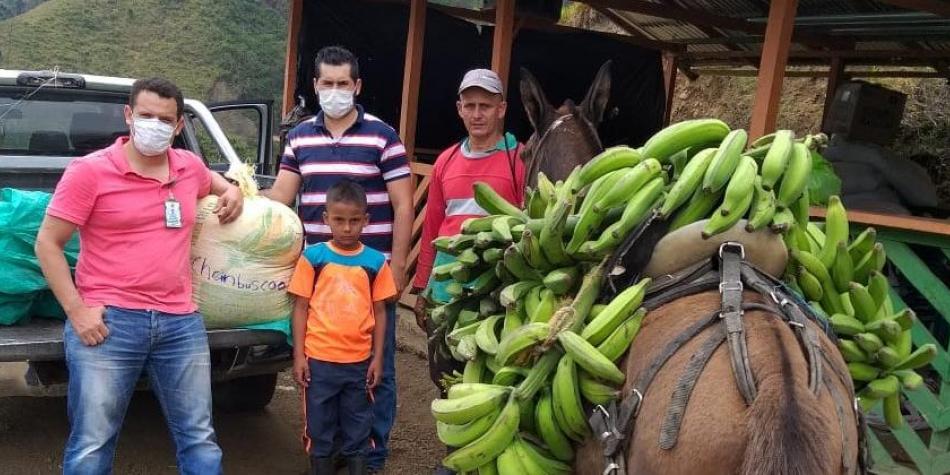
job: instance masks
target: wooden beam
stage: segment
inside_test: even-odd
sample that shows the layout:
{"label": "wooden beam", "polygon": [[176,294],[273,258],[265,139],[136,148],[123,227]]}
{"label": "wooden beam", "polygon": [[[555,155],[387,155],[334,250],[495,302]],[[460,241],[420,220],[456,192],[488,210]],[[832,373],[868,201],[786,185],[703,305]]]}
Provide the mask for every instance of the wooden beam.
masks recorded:
{"label": "wooden beam", "polygon": [[[683,52],[687,51],[685,45],[677,44],[671,42],[661,41],[627,35],[603,32],[595,32],[591,30],[554,23],[548,20],[528,16],[519,18],[520,28],[542,31],[573,33],[581,32],[592,33],[619,41],[625,42],[633,45],[650,49]],[[481,23],[492,24],[494,20],[494,11],[478,11],[435,4],[431,4],[429,8],[460,18]]]}
{"label": "wooden beam", "polygon": [[496,3],[492,52],[492,70],[498,74],[507,93],[507,91],[514,31],[514,22],[515,0],[497,0]]}
{"label": "wooden beam", "polygon": [[[722,30],[717,28],[700,25],[695,26],[704,34],[711,37],[723,36]],[[659,0],[660,3],[664,5],[671,5],[679,7],[683,7],[682,1],[674,0]],[[735,43],[727,42],[719,43],[731,50],[743,50],[744,48]],[[754,60],[750,60],[750,65],[756,66]]]}
{"label": "wooden beam", "polygon": [[[847,65],[857,67],[861,66],[872,67],[878,67],[887,66],[915,68],[933,68],[934,59],[900,58],[879,59],[869,58],[847,58]],[[680,55],[681,62],[687,62],[691,67],[700,68],[712,68],[727,67],[740,68],[746,65],[745,60],[725,59],[697,59],[687,56]],[[788,66],[803,67],[827,67],[830,58],[823,59],[813,58],[797,58],[791,55],[787,61]]]}
{"label": "wooden beam", "polygon": [[[912,29],[898,32],[865,34],[845,34],[837,33],[826,35],[821,35],[805,32],[797,32],[793,34],[792,42],[815,42],[822,41],[827,38],[836,38],[840,42],[848,41],[867,42],[910,41],[922,41],[941,40],[945,35],[935,33],[929,34],[915,33]],[[755,34],[736,36],[726,36],[719,34],[707,34],[707,36],[669,39],[668,42],[686,45],[700,45],[749,44],[760,44],[764,42],[764,35]],[[826,49],[837,45],[826,45]]]}
{"label": "wooden beam", "polygon": [[740,18],[721,15],[706,10],[688,9],[670,5],[663,5],[647,1],[637,0],[583,0],[587,5],[609,8],[643,14],[660,18],[672,19],[682,21],[696,25],[701,25],[722,28],[750,33],[761,33],[765,31],[765,25],[752,23]]}
{"label": "wooden beam", "polygon": [[821,130],[827,133],[828,129],[827,119],[829,111],[833,103],[836,92],[839,86],[845,79],[844,73],[845,67],[845,62],[840,58],[836,57],[831,59],[826,86],[826,95],[822,115]]}
{"label": "wooden beam", "polygon": [[[862,50],[846,49],[848,50],[796,51],[789,53],[789,59],[817,59],[828,60],[835,57],[839,57],[843,59],[902,59],[950,59],[950,50],[912,50],[908,49],[894,50]],[[765,50],[764,46],[762,51],[729,51],[707,52],[692,52],[687,55],[694,60],[717,59],[734,59],[759,58]]]}
{"label": "wooden beam", "polygon": [[[766,29],[766,24],[748,21],[744,18],[723,15],[715,11],[695,8],[686,8],[676,5],[638,0],[580,0],[590,5],[616,9],[662,18],[687,22],[709,34],[705,28],[716,28],[743,32],[753,34],[763,34]],[[794,39],[810,48],[819,50],[831,47],[844,47],[843,39],[819,34],[804,34]]]}
{"label": "wooden beam", "polygon": [[667,51],[682,52],[686,51],[685,46],[663,41],[649,39],[627,35],[604,32],[595,32],[591,30],[552,23],[552,22],[534,17],[525,17],[525,27],[540,31],[572,33],[582,32],[589,33],[594,33],[600,36],[627,43],[637,46],[650,49]]}
{"label": "wooden beam", "polygon": [[665,95],[665,106],[663,120],[664,127],[669,124],[671,119],[671,115],[675,92],[677,72],[677,65],[678,59],[676,55],[665,51],[662,56],[662,61],[664,77]]}
{"label": "wooden beam", "polygon": [[607,18],[618,27],[633,37],[637,37],[654,41],[657,39],[651,35],[633,22],[629,21],[628,19],[608,8],[597,6],[592,6],[592,8],[600,14]]}
{"label": "wooden beam", "polygon": [[950,61],[936,61],[931,65],[935,70],[941,77],[946,79],[950,82]]}
{"label": "wooden beam", "polygon": [[490,10],[473,10],[459,7],[455,7],[439,4],[431,4],[430,7],[443,13],[460,18],[472,21],[488,24],[493,24],[495,17],[494,11]]}
{"label": "wooden beam", "polygon": [[950,18],[950,3],[945,0],[877,0],[884,3],[910,10],[929,12],[946,17]]}
{"label": "wooden beam", "polygon": [[750,130],[750,139],[754,139],[771,132],[775,129],[785,69],[787,62],[796,13],[798,0],[788,0],[780,2],[771,2],[766,32],[766,36],[761,57],[757,87],[752,114]]}
{"label": "wooden beam", "polygon": [[285,57],[285,61],[282,106],[282,115],[287,115],[296,104],[295,93],[297,83],[298,53],[299,33],[302,21],[302,16],[303,0],[291,0],[289,7],[289,21],[287,37],[287,51]]}
{"label": "wooden beam", "polygon": [[[658,41],[651,35],[645,30],[635,23],[611,9],[606,7],[592,6],[593,9],[610,20],[615,24],[633,37],[642,38],[651,41]],[[712,36],[717,36],[721,34],[716,30],[702,26],[697,27],[706,34]],[[727,44],[726,46],[733,50],[741,49],[733,44]],[[680,69],[689,77],[693,80],[696,78],[691,77],[687,68]],[[666,51],[673,51],[668,48],[662,48]]]}
{"label": "wooden beam", "polygon": [[[945,236],[950,237],[950,221],[912,216],[886,214],[854,210],[848,210],[848,220],[852,223],[874,226],[879,229],[884,228]],[[810,207],[810,216],[824,218],[826,214],[825,208]]]}
{"label": "wooden beam", "polygon": [[[944,78],[942,74],[934,71],[914,70],[863,70],[845,70],[844,75],[850,78]],[[758,70],[746,68],[696,68],[691,70],[701,76],[748,77],[758,77]],[[830,70],[786,70],[784,77],[789,78],[827,78],[830,74]]]}
{"label": "wooden beam", "polygon": [[401,101],[399,129],[400,137],[406,150],[406,155],[410,161],[415,161],[415,142],[419,94],[420,87],[426,23],[426,0],[410,0],[410,12],[405,59]]}

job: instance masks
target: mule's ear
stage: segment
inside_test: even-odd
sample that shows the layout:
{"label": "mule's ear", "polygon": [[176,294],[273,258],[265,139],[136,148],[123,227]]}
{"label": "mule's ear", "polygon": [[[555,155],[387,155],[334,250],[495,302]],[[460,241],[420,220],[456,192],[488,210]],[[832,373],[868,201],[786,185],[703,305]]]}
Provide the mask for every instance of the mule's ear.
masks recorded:
{"label": "mule's ear", "polygon": [[543,127],[542,121],[551,106],[549,104],[536,78],[527,69],[522,67],[520,70],[520,86],[521,100],[527,116],[532,126],[536,131],[540,131]]}
{"label": "mule's ear", "polygon": [[588,91],[586,96],[580,106],[580,108],[589,120],[596,125],[601,123],[610,96],[611,80],[611,61],[609,60],[602,65]]}

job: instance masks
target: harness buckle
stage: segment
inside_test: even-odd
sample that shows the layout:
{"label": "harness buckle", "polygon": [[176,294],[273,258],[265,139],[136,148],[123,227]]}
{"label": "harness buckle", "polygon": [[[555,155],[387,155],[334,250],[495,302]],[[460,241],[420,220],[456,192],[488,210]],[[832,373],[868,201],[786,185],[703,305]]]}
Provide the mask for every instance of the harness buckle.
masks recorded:
{"label": "harness buckle", "polygon": [[720,282],[718,287],[720,295],[727,291],[736,291],[741,292],[744,290],[744,286],[742,282],[738,281],[733,283],[724,282]]}
{"label": "harness buckle", "polygon": [[796,327],[804,329],[805,327],[805,325],[799,322],[793,321],[789,321],[788,324],[790,326]]}
{"label": "harness buckle", "polygon": [[642,394],[638,388],[634,388],[630,391],[637,397],[636,405],[633,413],[633,417],[636,418],[638,415],[644,398]]}
{"label": "harness buckle", "polygon": [[616,473],[619,473],[620,467],[620,465],[615,462],[610,462],[606,467],[602,473],[602,475],[608,475]]}
{"label": "harness buckle", "polygon": [[729,248],[733,248],[738,250],[742,259],[745,260],[745,254],[744,247],[741,243],[732,241],[728,241],[721,244],[719,248],[718,253],[720,260],[723,256],[724,250]]}
{"label": "harness buckle", "polygon": [[776,304],[780,306],[782,305],[782,302],[779,295],[775,290],[774,288],[769,291],[769,296],[773,301]]}
{"label": "harness buckle", "polygon": [[611,420],[609,412],[601,405],[598,405],[594,407],[595,416],[598,411],[603,419],[605,429],[601,432],[600,437],[600,441],[604,442],[611,438],[614,434],[613,424]]}

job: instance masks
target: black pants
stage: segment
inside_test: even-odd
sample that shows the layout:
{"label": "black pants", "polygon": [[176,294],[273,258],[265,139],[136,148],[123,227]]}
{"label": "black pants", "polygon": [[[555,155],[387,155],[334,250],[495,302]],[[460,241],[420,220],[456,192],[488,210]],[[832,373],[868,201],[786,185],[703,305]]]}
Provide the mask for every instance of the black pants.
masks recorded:
{"label": "black pants", "polygon": [[366,374],[369,362],[346,364],[326,362],[309,359],[311,379],[306,391],[306,431],[309,454],[314,457],[328,457],[332,455],[334,447],[334,438],[338,431],[341,437],[341,453],[343,457],[364,457],[367,453],[373,414],[366,387]]}

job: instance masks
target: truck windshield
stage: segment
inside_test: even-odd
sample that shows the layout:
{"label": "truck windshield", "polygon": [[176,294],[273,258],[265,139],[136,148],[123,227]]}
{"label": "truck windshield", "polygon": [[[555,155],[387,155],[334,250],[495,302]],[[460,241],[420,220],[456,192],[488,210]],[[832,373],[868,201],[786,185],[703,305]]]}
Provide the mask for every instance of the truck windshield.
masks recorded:
{"label": "truck windshield", "polygon": [[51,89],[40,90],[30,97],[26,98],[35,89],[14,87],[10,88],[0,88],[0,155],[49,156],[82,156],[109,145],[119,136],[128,135],[128,129],[125,123],[123,109],[128,100],[128,94],[96,92],[68,89],[63,90]]}

